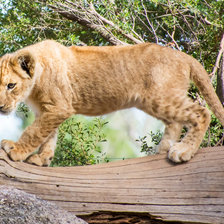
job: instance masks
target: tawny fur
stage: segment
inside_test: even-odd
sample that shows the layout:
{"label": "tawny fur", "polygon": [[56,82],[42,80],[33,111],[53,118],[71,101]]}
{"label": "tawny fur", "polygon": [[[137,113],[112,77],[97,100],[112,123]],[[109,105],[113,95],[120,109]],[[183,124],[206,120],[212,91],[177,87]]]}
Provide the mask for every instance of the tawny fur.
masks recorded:
{"label": "tawny fur", "polygon": [[[163,121],[166,126],[164,135],[158,149],[159,153],[168,152],[168,156],[173,162],[189,161],[197,151],[210,122],[210,115],[207,109],[193,102],[187,96],[190,79],[194,81],[205,98],[211,109],[224,127],[224,109],[215,93],[208,76],[202,65],[193,58],[184,53],[154,44],[149,43],[130,46],[94,47],[66,47],[52,40],[48,40],[24,48],[11,54],[7,54],[0,58],[0,107],[2,113],[8,113],[15,109],[18,102],[25,101],[36,111],[36,119],[33,124],[28,127],[17,142],[3,140],[0,145],[14,161],[25,161],[39,165],[48,165],[53,156],[56,142],[56,131],[59,125],[72,114],[99,115],[126,108],[136,107]],[[180,141],[181,130],[185,125],[188,129],[186,136]],[[16,83],[15,87],[11,89],[7,87],[9,83]],[[38,149],[38,154],[32,154]]]}

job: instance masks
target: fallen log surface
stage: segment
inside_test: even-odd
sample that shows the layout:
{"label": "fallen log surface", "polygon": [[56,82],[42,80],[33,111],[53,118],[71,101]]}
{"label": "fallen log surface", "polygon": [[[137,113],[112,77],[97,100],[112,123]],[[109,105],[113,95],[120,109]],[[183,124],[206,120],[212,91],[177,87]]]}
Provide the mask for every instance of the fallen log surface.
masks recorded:
{"label": "fallen log surface", "polygon": [[34,194],[45,200],[51,201],[68,211],[82,217],[91,214],[108,214],[108,212],[132,214],[147,214],[155,220],[202,223],[224,223],[224,147],[202,148],[199,153],[189,162],[176,165],[170,162],[165,155],[157,155],[103,164],[79,167],[39,167],[19,162],[14,162],[9,159],[3,150],[0,150],[0,185],[9,185],[29,193]]}

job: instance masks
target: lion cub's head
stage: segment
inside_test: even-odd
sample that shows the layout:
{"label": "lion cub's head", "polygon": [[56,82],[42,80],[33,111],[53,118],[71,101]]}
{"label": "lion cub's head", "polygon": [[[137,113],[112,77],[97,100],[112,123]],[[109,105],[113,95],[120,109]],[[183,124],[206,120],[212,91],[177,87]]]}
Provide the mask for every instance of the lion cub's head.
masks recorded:
{"label": "lion cub's head", "polygon": [[8,114],[9,113],[16,108],[17,104],[25,99],[29,94],[32,88],[33,84],[33,79],[35,67],[35,59],[30,52],[26,51],[18,51],[12,54],[6,54],[0,58],[0,113]]}

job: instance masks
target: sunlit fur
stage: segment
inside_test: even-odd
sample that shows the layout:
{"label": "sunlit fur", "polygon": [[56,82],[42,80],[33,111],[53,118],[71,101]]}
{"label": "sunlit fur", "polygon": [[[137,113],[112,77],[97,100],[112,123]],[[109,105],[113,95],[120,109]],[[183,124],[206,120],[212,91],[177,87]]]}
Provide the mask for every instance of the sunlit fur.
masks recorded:
{"label": "sunlit fur", "polygon": [[[197,151],[210,122],[210,115],[207,109],[193,102],[187,96],[190,79],[194,81],[206,100],[211,109],[224,126],[224,109],[214,91],[207,73],[199,62],[186,54],[172,49],[149,43],[136,45],[104,47],[66,47],[54,41],[48,40],[24,48],[0,58],[0,105],[2,113],[7,113],[15,109],[18,102],[25,101],[36,111],[36,120],[23,133],[18,142],[3,140],[1,144],[3,149],[8,153],[12,160],[16,161],[20,160],[39,165],[49,165],[50,161],[54,154],[57,128],[64,120],[73,114],[99,115],[126,108],[136,107],[163,121],[166,126],[164,135],[158,149],[159,153],[168,152],[168,156],[173,162],[189,161]],[[189,129],[186,135],[180,142],[180,136],[183,125]],[[9,90],[6,86],[10,83],[16,83],[15,87]],[[38,149],[37,154],[32,154]]]}

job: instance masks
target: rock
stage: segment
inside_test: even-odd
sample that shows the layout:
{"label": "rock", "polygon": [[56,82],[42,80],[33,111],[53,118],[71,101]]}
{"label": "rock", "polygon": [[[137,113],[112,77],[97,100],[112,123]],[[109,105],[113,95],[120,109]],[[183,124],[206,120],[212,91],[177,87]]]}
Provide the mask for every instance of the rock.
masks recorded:
{"label": "rock", "polygon": [[0,186],[0,224],[16,224],[14,223],[23,224],[86,224],[86,222],[72,214],[58,207],[52,203],[38,198],[37,196],[29,194],[23,191],[15,189],[15,188],[7,186]]}

